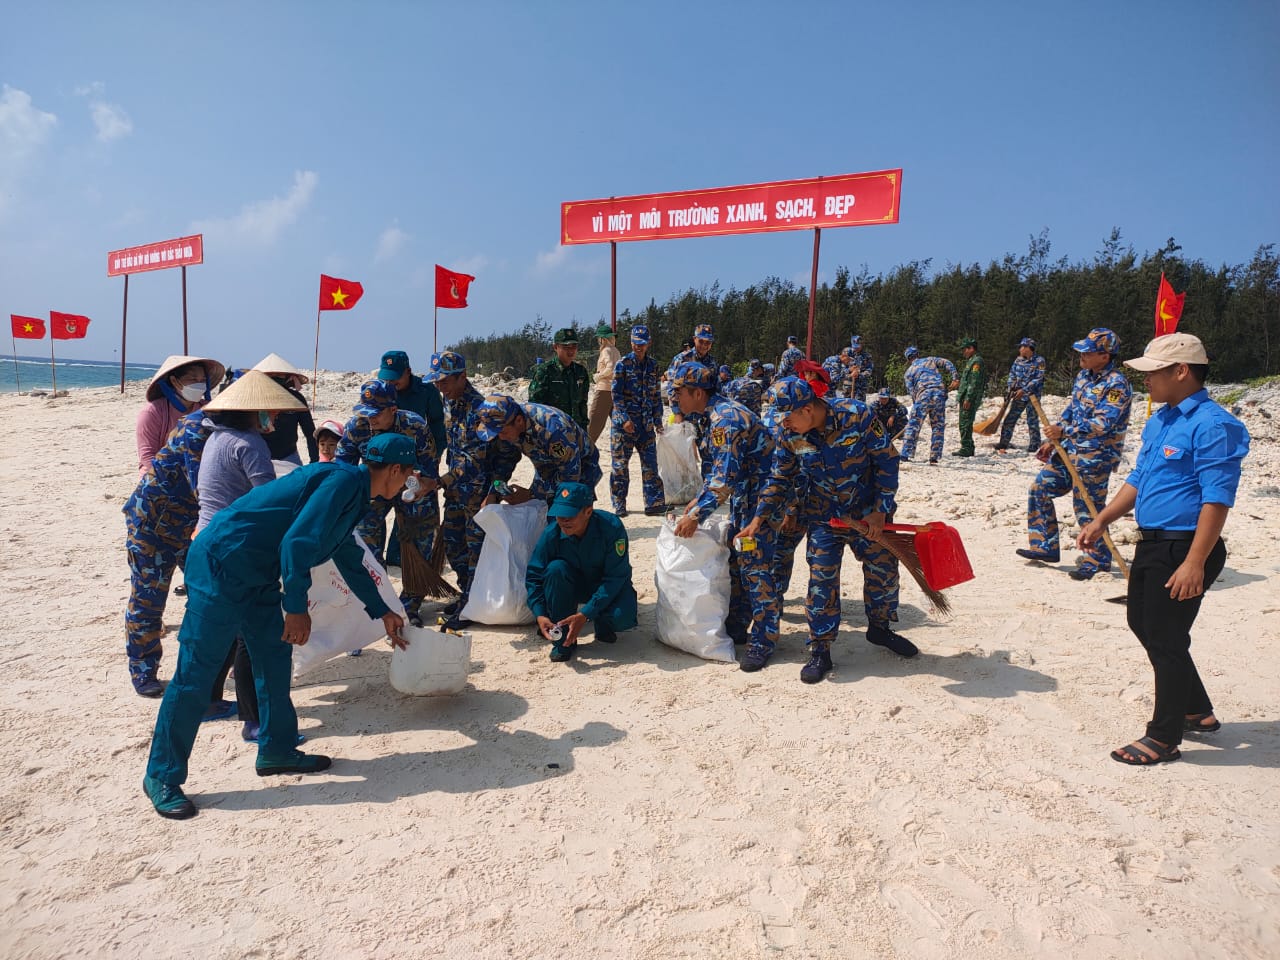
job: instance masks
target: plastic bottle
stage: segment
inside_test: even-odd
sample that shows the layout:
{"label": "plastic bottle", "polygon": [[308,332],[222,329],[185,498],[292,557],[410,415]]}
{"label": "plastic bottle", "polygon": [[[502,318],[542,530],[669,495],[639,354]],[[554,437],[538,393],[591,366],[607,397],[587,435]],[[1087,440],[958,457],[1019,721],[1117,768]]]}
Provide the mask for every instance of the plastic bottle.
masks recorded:
{"label": "plastic bottle", "polygon": [[421,483],[416,473],[409,475],[406,481],[404,490],[401,495],[401,499],[405,502],[411,502],[416,499],[421,488]]}

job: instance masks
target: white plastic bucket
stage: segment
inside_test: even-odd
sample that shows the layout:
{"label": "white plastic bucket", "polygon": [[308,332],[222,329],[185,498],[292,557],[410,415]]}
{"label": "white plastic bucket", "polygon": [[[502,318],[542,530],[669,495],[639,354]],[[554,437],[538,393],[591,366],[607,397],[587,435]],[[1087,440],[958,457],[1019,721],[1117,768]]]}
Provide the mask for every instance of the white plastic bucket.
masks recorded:
{"label": "white plastic bucket", "polygon": [[389,677],[392,687],[401,693],[419,696],[439,696],[455,694],[463,690],[466,685],[470,664],[471,636],[445,633],[406,625],[404,635],[409,644],[406,650],[394,649],[391,658]]}

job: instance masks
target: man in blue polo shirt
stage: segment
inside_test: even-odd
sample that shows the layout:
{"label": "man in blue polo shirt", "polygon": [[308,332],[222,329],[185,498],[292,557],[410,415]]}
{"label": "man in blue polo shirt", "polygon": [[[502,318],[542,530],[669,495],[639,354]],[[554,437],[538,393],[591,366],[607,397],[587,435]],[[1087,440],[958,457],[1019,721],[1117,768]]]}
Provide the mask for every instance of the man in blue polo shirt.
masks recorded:
{"label": "man in blue polo shirt", "polygon": [[1209,359],[1199,338],[1178,332],[1150,341],[1142,357],[1124,363],[1144,373],[1152,401],[1166,404],[1147,421],[1135,467],[1118,494],[1078,536],[1081,550],[1095,543],[1109,524],[1133,509],[1140,535],[1128,583],[1128,624],[1146,650],[1154,669],[1156,690],[1153,717],[1143,737],[1110,753],[1114,760],[1135,766],[1178,760],[1184,732],[1211,733],[1221,728],[1189,651],[1191,631],[1205,591],[1225,567],[1226,549],[1220,536],[1235,495],[1250,438],[1242,423],[1209,398],[1204,386]]}
{"label": "man in blue polo shirt", "polygon": [[550,659],[556,662],[569,661],[587,621],[595,622],[595,639],[607,643],[616,642],[617,632],[634,628],[637,623],[637,595],[633,586],[627,534],[624,524],[613,514],[593,509],[594,494],[591,486],[570,481],[559,485],[548,510],[549,523],[536,545],[526,570],[527,603],[535,616],[540,634],[553,643]]}

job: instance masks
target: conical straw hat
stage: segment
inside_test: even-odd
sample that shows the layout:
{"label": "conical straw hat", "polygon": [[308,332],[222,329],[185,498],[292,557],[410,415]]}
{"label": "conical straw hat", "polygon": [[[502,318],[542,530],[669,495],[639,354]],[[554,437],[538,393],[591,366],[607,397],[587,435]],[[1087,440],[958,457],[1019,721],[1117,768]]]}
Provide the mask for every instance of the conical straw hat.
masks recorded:
{"label": "conical straw hat", "polygon": [[146,392],[146,398],[149,402],[161,397],[160,386],[177,369],[192,363],[199,363],[205,367],[209,385],[211,389],[221,382],[225,373],[224,365],[212,359],[195,356],[181,355],[170,355],[163,363],[152,379]]}
{"label": "conical straw hat", "polygon": [[309,382],[310,377],[279,355],[275,353],[271,353],[256,364],[252,369],[271,375],[286,375],[300,377],[303,382]]}
{"label": "conical straw hat", "polygon": [[305,403],[299,400],[261,371],[249,370],[207,404],[203,409],[210,412],[227,411],[290,411],[307,409]]}

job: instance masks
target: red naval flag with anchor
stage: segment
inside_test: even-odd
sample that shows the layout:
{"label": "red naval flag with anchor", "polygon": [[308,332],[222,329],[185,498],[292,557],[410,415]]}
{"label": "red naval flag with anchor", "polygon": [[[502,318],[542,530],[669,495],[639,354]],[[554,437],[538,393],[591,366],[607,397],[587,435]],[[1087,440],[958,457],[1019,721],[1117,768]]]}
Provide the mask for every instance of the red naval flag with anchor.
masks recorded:
{"label": "red naval flag with anchor", "polygon": [[1175,294],[1162,271],[1155,313],[1155,336],[1162,336],[1175,333],[1183,310],[1186,293]]}
{"label": "red naval flag with anchor", "polygon": [[363,294],[363,286],[357,282],[321,275],[320,280],[319,310],[344,310],[351,309]]}
{"label": "red naval flag with anchor", "polygon": [[436,306],[442,308],[467,308],[467,297],[469,284],[475,280],[474,276],[449,270],[437,264],[436,269]]}
{"label": "red naval flag with anchor", "polygon": [[85,337],[91,320],[86,316],[50,311],[50,330],[52,339],[80,339]]}
{"label": "red naval flag with anchor", "polygon": [[12,337],[18,339],[42,339],[46,333],[45,322],[42,318],[28,317],[17,315],[11,315]]}

